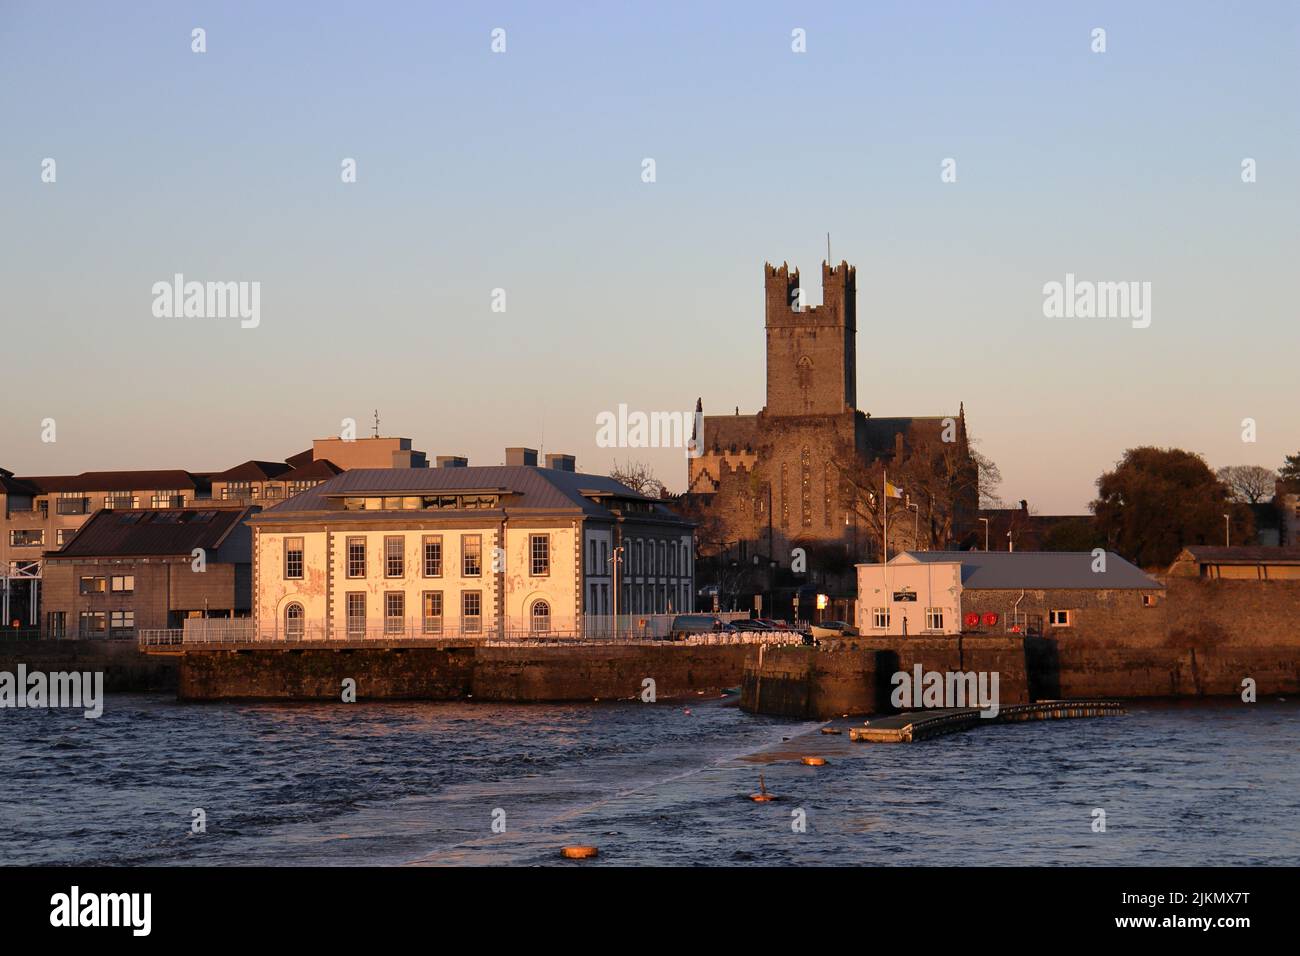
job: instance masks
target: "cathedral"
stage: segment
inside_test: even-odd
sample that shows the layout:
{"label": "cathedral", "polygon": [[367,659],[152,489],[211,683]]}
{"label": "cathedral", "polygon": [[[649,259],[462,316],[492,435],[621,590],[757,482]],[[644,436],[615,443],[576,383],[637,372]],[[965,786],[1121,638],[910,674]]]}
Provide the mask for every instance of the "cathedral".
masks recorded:
{"label": "cathedral", "polygon": [[695,457],[690,458],[686,504],[699,525],[697,539],[702,555],[727,554],[745,560],[768,560],[797,571],[800,553],[845,566],[860,560],[879,560],[886,536],[889,557],[904,549],[953,547],[977,520],[980,472],[968,446],[964,408],[949,416],[877,418],[858,409],[856,391],[856,269],[843,260],[838,266],[822,263],[822,305],[805,307],[798,270],[765,265],[766,405],[757,414],[704,415]]}

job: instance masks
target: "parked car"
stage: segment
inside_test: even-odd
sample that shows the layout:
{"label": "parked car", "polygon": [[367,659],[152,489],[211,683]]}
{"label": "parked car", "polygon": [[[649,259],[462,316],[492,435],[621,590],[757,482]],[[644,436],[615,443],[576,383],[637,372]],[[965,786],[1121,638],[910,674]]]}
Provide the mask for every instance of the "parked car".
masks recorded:
{"label": "parked car", "polygon": [[755,618],[732,622],[734,627],[739,631],[760,632],[769,632],[777,630],[771,622],[761,619]]}
{"label": "parked car", "polygon": [[687,614],[675,616],[668,633],[663,639],[670,640],[683,640],[694,635],[713,633],[737,633],[737,627],[716,616],[707,614]]}
{"label": "parked car", "polygon": [[838,621],[822,621],[824,622],[812,624],[811,629],[812,636],[817,639],[821,639],[844,636],[850,626],[846,622]]}

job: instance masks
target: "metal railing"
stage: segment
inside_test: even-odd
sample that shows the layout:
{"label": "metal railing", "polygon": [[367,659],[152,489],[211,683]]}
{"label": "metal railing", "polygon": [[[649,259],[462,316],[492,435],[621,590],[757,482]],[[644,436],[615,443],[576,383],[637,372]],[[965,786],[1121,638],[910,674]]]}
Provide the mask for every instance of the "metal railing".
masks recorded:
{"label": "metal railing", "polygon": [[[616,638],[608,617],[582,620],[576,627],[543,629],[510,625],[466,629],[447,625],[434,629],[419,625],[397,628],[380,625],[363,628],[306,624],[298,627],[260,627],[250,619],[199,619],[186,621],[182,629],[139,629],[138,642],[141,647],[235,646],[411,646],[457,644],[516,645],[609,644],[663,643],[668,637],[668,625],[639,618],[630,623],[641,626],[620,627]],[[696,645],[784,644],[802,642],[803,634],[793,631],[765,632],[741,631],[702,633],[676,643]],[[653,616],[670,619],[676,615]]]}

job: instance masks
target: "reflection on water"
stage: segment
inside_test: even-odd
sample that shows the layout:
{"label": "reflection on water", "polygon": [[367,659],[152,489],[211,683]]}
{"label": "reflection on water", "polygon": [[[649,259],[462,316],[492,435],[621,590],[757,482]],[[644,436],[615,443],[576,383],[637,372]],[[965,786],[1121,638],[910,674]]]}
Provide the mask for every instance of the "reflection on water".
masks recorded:
{"label": "reflection on water", "polygon": [[[601,864],[1300,864],[1300,705],[1281,703],[1135,704],[1127,717],[997,725],[913,745],[866,745],[818,733],[815,725],[747,715],[715,698],[680,704],[495,705],[485,703],[183,705],[161,696],[111,695],[101,720],[85,720],[77,712],[0,710],[0,862],[11,864],[507,864],[601,865]],[[583,864],[562,863],[557,849],[567,842],[596,843],[601,859]],[[772,803],[751,803],[760,773],[778,799]],[[203,808],[207,833],[190,834],[191,809]],[[1094,808],[1106,810],[1107,833],[1092,832]],[[798,762],[806,754],[827,758],[817,769]],[[791,828],[797,810],[807,819],[806,833]]]}

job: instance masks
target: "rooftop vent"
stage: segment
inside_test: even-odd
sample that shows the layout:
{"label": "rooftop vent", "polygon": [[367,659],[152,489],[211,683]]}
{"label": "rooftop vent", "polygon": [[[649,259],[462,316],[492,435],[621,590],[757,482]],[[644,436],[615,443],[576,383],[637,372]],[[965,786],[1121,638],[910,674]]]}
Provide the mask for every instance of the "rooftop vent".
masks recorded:
{"label": "rooftop vent", "polygon": [[574,473],[576,464],[574,455],[550,453],[546,455],[546,468]]}
{"label": "rooftop vent", "polygon": [[464,468],[468,466],[468,459],[465,457],[450,455],[440,455],[436,457],[436,466],[439,468]]}

